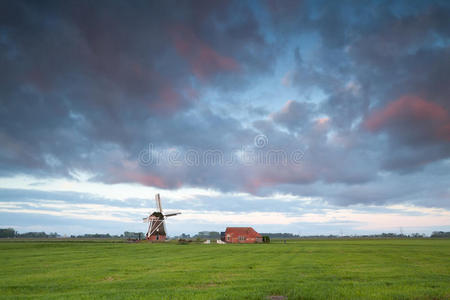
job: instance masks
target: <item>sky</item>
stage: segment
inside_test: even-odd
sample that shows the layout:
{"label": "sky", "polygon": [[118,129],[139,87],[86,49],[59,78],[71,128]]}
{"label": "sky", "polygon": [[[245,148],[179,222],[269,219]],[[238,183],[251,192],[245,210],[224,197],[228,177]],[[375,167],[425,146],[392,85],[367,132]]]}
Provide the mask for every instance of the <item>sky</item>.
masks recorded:
{"label": "sky", "polygon": [[412,233],[450,230],[450,1],[56,1],[7,1],[0,1],[0,228],[12,227],[20,232],[43,231],[64,234],[104,233],[119,234],[125,231],[147,231],[142,219],[155,209],[154,194],[160,193],[164,212],[183,212],[167,221],[168,235],[203,231],[224,231],[226,226],[251,226],[261,232],[287,232],[303,235],[328,234]]}

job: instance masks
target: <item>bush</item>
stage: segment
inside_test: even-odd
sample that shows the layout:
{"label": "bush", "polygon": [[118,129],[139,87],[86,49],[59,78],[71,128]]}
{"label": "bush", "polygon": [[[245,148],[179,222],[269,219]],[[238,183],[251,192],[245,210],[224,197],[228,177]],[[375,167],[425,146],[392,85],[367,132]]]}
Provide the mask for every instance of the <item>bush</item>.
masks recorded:
{"label": "bush", "polygon": [[432,238],[450,238],[450,232],[436,231],[434,231],[431,235]]}
{"label": "bush", "polygon": [[13,228],[7,228],[3,229],[0,229],[0,238],[11,238],[15,237],[17,233],[16,232]]}
{"label": "bush", "polygon": [[191,240],[183,239],[178,239],[178,244],[183,245],[184,245],[188,244],[192,242]]}

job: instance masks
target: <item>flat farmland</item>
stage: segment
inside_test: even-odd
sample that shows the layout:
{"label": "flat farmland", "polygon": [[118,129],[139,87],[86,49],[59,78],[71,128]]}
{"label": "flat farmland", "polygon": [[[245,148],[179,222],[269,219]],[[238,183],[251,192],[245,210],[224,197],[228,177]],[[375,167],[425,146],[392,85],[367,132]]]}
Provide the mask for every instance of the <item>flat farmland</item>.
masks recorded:
{"label": "flat farmland", "polygon": [[356,240],[288,240],[286,244],[276,241],[270,244],[242,245],[195,244],[179,245],[175,243],[130,243],[122,242],[61,240],[55,241],[0,241],[0,299],[42,298],[52,299],[278,299],[319,299],[450,299],[450,240],[429,239],[399,240]]}

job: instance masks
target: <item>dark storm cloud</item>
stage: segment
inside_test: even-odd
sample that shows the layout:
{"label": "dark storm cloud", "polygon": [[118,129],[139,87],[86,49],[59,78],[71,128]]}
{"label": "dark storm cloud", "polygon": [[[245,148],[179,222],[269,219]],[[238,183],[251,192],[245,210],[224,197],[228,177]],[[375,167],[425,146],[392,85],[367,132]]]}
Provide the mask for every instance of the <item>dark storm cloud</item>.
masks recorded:
{"label": "dark storm cloud", "polygon": [[[291,72],[292,82],[302,90],[307,86],[315,86],[323,91],[327,96],[321,107],[322,112],[329,116],[335,130],[347,133],[362,122],[368,125],[378,110],[386,110],[400,102],[397,109],[406,111],[400,119],[387,121],[376,129],[365,127],[362,131],[366,129],[375,134],[382,132],[388,134],[388,146],[382,145],[383,140],[368,136],[375,143],[365,151],[378,151],[382,156],[380,160],[383,168],[403,172],[417,171],[427,164],[449,157],[448,124],[447,114],[450,108],[450,91],[447,82],[450,59],[448,45],[450,8],[446,2],[379,2],[373,3],[352,2],[352,6],[334,2],[327,2],[322,5],[317,5],[315,16],[298,20],[298,25],[318,33],[321,38],[322,47],[315,53],[315,58],[309,62],[297,58],[295,68]],[[432,111],[425,116],[409,112],[415,105],[418,111],[425,107],[425,114],[434,108],[440,116],[435,120]],[[421,98],[423,105],[413,99]],[[389,116],[394,118],[395,112]]]}
{"label": "dark storm cloud", "polygon": [[[244,12],[246,19],[235,18],[240,9],[224,3],[181,2],[177,3],[136,2],[132,4],[124,2],[98,2],[94,4],[86,2],[10,2],[2,2],[1,38],[2,96],[1,124],[2,156],[2,173],[46,170],[53,174],[68,175],[67,169],[77,168],[92,168],[101,155],[117,148],[125,152],[142,148],[144,142],[156,140],[161,143],[170,143],[185,134],[177,129],[197,131],[204,125],[224,128],[221,116],[213,116],[210,112],[200,117],[205,124],[195,124],[197,116],[177,116],[193,106],[201,93],[203,86],[210,84],[223,88],[242,77],[243,70],[250,74],[265,68],[261,56],[247,59],[253,47],[264,46],[264,39],[259,35],[257,25],[249,12]],[[161,122],[169,123],[167,127],[160,126]],[[217,49],[223,41],[227,46]],[[233,24],[227,23],[233,15]]]}
{"label": "dark storm cloud", "polygon": [[[344,205],[358,203],[384,203],[388,201],[416,201],[416,195],[406,189],[400,174],[420,174],[425,181],[433,162],[448,170],[450,117],[449,52],[450,8],[447,2],[400,2],[270,1],[258,3],[235,1],[132,1],[69,1],[63,2],[3,1],[0,5],[0,175],[32,174],[36,176],[70,177],[79,170],[94,174],[92,179],[109,183],[132,182],[169,189],[190,186],[204,187],[228,191],[245,191],[261,195],[289,191],[302,195],[314,184],[326,185],[316,196]],[[247,150],[266,155],[282,150],[289,156],[297,151],[302,153],[301,162],[275,165],[264,163],[205,164],[167,163],[144,165],[137,159],[152,144],[154,152],[174,151],[185,158],[189,151],[217,151],[226,159]],[[279,83],[278,70],[286,72],[290,87],[298,93],[295,99],[273,99],[274,106],[250,103],[246,99],[258,92],[258,86]],[[377,184],[381,175],[395,180],[391,187],[408,195],[402,198],[384,193],[382,185]],[[262,149],[254,144],[255,137],[262,134],[268,139]],[[306,97],[318,91],[323,99],[305,102]],[[435,205],[443,205],[438,195],[426,193]],[[241,116],[242,111],[248,111],[249,119]],[[342,187],[334,192],[334,184]]]}
{"label": "dark storm cloud", "polygon": [[392,153],[391,157],[385,160],[384,166],[388,169],[395,169],[406,170],[410,168],[422,167],[430,162],[450,156],[450,113],[442,106],[433,101],[429,101],[416,97],[403,97],[389,103],[382,109],[372,112],[366,120],[364,124],[367,129],[373,132],[387,131],[389,135]]}

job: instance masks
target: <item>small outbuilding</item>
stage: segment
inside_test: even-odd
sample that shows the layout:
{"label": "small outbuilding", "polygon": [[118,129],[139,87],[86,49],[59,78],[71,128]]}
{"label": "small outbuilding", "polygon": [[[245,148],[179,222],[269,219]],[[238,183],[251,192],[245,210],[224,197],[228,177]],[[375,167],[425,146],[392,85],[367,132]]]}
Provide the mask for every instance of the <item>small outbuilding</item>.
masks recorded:
{"label": "small outbuilding", "polygon": [[261,243],[264,241],[263,240],[262,236],[251,227],[227,227],[224,236],[224,241],[228,243]]}

